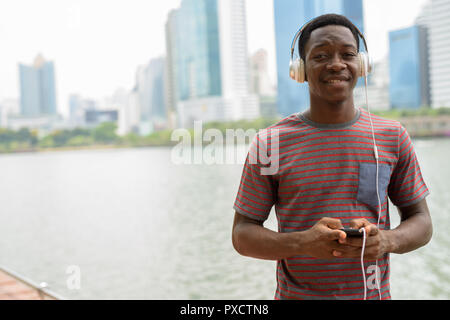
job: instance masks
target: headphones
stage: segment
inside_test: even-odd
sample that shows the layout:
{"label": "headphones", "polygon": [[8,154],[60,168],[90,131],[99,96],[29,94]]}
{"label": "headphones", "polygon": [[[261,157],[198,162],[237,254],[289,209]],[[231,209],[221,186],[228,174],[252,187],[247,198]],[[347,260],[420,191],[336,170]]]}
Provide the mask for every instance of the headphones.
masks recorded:
{"label": "headphones", "polygon": [[[296,42],[297,42],[303,31],[313,20],[305,24],[296,34],[293,41],[291,46],[291,50],[289,70],[289,74],[292,79],[299,83],[304,83],[306,79],[306,74],[304,61],[299,57],[294,60],[293,57]],[[358,57],[361,73],[360,71],[359,77],[367,77],[372,70],[373,66],[372,61],[366,53],[362,52],[358,52]],[[363,35],[359,29],[355,26],[354,26],[358,33],[359,37],[363,40],[364,46],[368,53],[367,43]]]}

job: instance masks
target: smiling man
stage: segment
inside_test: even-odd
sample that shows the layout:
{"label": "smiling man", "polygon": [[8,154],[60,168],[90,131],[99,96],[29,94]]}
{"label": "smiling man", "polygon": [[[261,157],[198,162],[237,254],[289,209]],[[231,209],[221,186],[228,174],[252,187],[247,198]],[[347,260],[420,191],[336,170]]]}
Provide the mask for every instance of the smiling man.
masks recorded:
{"label": "smiling man", "polygon": [[[275,299],[364,299],[364,288],[368,286],[367,299],[390,299],[389,276],[389,254],[410,252],[428,243],[432,234],[432,224],[425,197],[430,193],[423,179],[410,137],[399,122],[374,116],[353,103],[353,92],[363,67],[359,55],[359,38],[357,29],[346,17],[330,14],[318,17],[305,26],[299,38],[299,53],[304,62],[305,76],[310,91],[310,108],[303,113],[293,114],[257,136],[249,151],[234,206],[235,212],[232,236],[234,248],[244,256],[277,261],[277,285]],[[267,164],[257,160],[266,151],[275,131],[278,141],[278,171],[269,175],[262,173]],[[361,265],[363,239],[347,237],[342,227],[358,229],[364,228],[367,235],[363,260],[364,274]],[[390,225],[388,197],[397,208],[401,218],[401,224],[391,231]],[[265,228],[263,224],[274,205],[278,222],[278,232]],[[374,138],[378,149],[378,162],[374,156]],[[379,272],[375,287],[372,280],[378,268]]]}

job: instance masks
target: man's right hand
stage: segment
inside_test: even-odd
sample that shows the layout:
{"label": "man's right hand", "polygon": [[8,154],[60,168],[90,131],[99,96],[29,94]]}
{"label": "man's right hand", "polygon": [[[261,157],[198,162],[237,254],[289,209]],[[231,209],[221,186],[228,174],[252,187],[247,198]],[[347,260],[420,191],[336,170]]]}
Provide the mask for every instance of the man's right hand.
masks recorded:
{"label": "man's right hand", "polygon": [[308,242],[306,253],[311,256],[315,258],[322,259],[334,259],[339,257],[334,255],[335,251],[343,245],[339,243],[339,240],[343,241],[346,237],[346,233],[339,229],[343,228],[341,221],[339,219],[329,218],[323,218],[314,225],[314,226],[304,233],[308,233],[309,243]]}

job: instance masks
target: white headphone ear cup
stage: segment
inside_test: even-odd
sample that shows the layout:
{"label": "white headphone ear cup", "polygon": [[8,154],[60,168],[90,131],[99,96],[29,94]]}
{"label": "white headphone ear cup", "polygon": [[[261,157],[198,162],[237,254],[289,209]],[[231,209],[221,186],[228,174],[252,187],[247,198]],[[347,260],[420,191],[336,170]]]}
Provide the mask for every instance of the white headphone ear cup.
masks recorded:
{"label": "white headphone ear cup", "polygon": [[295,62],[295,79],[294,79],[297,83],[299,80],[299,75],[300,77],[299,73],[300,63],[299,59],[296,59]]}
{"label": "white headphone ear cup", "polygon": [[359,52],[358,55],[358,57],[360,65],[360,77],[364,77],[369,75],[372,70],[372,67],[371,62],[368,55],[367,54],[363,52]]}
{"label": "white headphone ear cup", "polygon": [[306,74],[304,62],[302,59],[299,59],[298,76],[299,74],[298,80],[296,80],[300,83],[304,83],[306,79]]}
{"label": "white headphone ear cup", "polygon": [[290,77],[297,82],[302,83],[304,82],[304,72],[303,61],[299,58],[296,59],[290,62]]}
{"label": "white headphone ear cup", "polygon": [[297,81],[298,65],[297,59],[293,61],[292,60],[290,61],[289,72],[290,78],[296,81]]}

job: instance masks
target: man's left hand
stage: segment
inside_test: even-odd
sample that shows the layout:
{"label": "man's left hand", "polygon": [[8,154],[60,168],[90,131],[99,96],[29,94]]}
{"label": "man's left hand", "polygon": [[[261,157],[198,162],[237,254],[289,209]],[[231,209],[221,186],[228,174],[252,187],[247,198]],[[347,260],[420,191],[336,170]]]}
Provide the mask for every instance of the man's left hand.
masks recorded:
{"label": "man's left hand", "polygon": [[[369,260],[375,260],[381,258],[385,253],[389,252],[389,236],[386,230],[379,230],[376,225],[372,224],[367,219],[355,219],[350,222],[350,227],[357,230],[364,228],[366,232],[366,241],[364,255],[364,259]],[[333,251],[333,255],[340,258],[360,258],[363,244],[363,237],[348,237],[344,240],[340,239],[339,242],[341,245],[339,249]]]}

